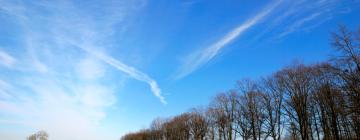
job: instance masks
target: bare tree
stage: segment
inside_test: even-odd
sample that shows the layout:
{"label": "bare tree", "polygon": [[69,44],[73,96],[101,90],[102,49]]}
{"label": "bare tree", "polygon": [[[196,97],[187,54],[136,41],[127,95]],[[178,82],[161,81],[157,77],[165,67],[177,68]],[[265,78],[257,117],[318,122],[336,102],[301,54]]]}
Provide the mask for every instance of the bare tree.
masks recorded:
{"label": "bare tree", "polygon": [[206,133],[207,135],[208,127],[208,123],[204,115],[204,112],[202,110],[198,109],[193,109],[190,113],[190,117],[189,122],[190,132],[194,140],[201,140],[205,139]]}
{"label": "bare tree", "polygon": [[212,111],[211,111],[214,118],[216,119],[215,124],[217,125],[218,135],[219,139],[229,140],[233,140],[236,136],[234,126],[236,110],[236,101],[237,95],[235,91],[230,91],[226,93],[221,93],[216,96],[213,101],[211,105]]}
{"label": "bare tree", "polygon": [[[265,116],[264,111],[265,111],[263,98],[264,94],[260,91],[259,87],[255,82],[247,80],[243,80],[238,82],[238,85],[242,100],[238,101],[238,104],[242,105],[243,113],[243,117],[247,118],[247,119],[250,124],[251,135],[254,140],[262,138],[264,133],[263,132],[263,127],[265,120]],[[267,136],[266,134],[264,138],[268,137]]]}
{"label": "bare tree", "polygon": [[343,82],[343,91],[347,94],[349,101],[348,107],[351,117],[352,121],[351,125],[353,128],[357,138],[360,138],[360,29],[356,32],[352,32],[347,30],[344,26],[340,26],[338,32],[333,34],[332,46],[340,52],[340,55],[333,57],[335,72],[342,78]]}
{"label": "bare tree", "polygon": [[42,130],[43,131],[40,131],[34,134],[31,135],[26,139],[31,140],[48,140],[49,136],[47,133],[48,132],[46,132]]}
{"label": "bare tree", "polygon": [[164,130],[163,132],[164,123],[167,122],[163,119],[159,118],[155,119],[154,119],[150,126],[150,130],[152,134],[151,138],[149,139],[152,140],[159,140],[163,139],[164,135]]}
{"label": "bare tree", "polygon": [[164,127],[165,139],[173,139],[184,140],[188,140],[190,137],[190,129],[189,124],[190,114],[188,113],[183,113],[182,115],[176,116],[169,121],[164,124]]}
{"label": "bare tree", "polygon": [[313,89],[312,85],[313,79],[311,68],[305,66],[300,64],[301,65],[296,65],[292,67],[286,68],[276,74],[279,79],[279,84],[283,87],[284,91],[284,95],[287,96],[285,101],[286,105],[285,109],[288,117],[293,120],[297,124],[294,126],[298,127],[299,132],[302,140],[307,140],[311,138],[312,131],[309,120],[310,120],[309,110],[309,106],[308,106],[310,102],[309,98],[311,93]]}
{"label": "bare tree", "polygon": [[263,80],[263,85],[262,89],[264,93],[263,98],[263,104],[265,108],[265,124],[267,135],[269,135],[275,140],[279,140],[281,139],[283,124],[283,114],[282,110],[283,102],[283,95],[284,91],[283,87],[280,86],[277,78],[274,75]]}
{"label": "bare tree", "polygon": [[218,119],[216,111],[216,109],[209,107],[208,107],[205,114],[206,114],[206,118],[208,125],[208,131],[207,135],[208,139],[213,140],[215,140],[218,134],[217,135],[218,130],[217,123]]}

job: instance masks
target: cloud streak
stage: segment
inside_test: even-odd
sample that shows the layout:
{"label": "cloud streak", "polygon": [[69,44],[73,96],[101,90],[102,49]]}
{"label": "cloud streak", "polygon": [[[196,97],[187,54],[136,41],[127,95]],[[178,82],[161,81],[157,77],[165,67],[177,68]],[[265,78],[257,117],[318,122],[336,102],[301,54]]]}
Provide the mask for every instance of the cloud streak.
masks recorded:
{"label": "cloud streak", "polygon": [[[326,21],[331,19],[335,14],[339,14],[338,10],[342,11],[342,8],[339,9],[339,5],[345,4],[340,1],[336,0],[305,0],[301,1],[284,1],[284,7],[278,9],[276,15],[268,21],[260,28],[265,27],[258,31],[252,41],[258,41],[261,39],[265,39],[261,41],[264,42],[284,39],[287,36],[295,32],[300,31],[309,31],[309,29],[313,28],[322,24]],[[265,36],[271,36],[266,38]]]}
{"label": "cloud streak", "polygon": [[[75,7],[70,3],[66,3],[66,10],[76,13],[74,18],[68,19],[64,19],[55,17],[56,22],[51,24],[52,31],[55,35],[55,42],[58,42],[65,46],[69,45],[74,46],[92,55],[106,63],[123,72],[129,76],[137,80],[147,83],[150,87],[151,90],[156,97],[159,98],[160,102],[167,105],[166,99],[161,95],[161,89],[157,82],[146,74],[140,71],[135,68],[128,65],[108,55],[104,52],[99,51],[95,51],[87,46],[102,46],[98,44],[88,40],[107,40],[107,38],[103,36],[101,31],[105,30],[109,32],[111,31],[113,25],[118,22],[121,22],[125,14],[115,13],[103,19],[105,19],[101,25],[103,26],[100,31],[95,27],[99,25],[85,24],[83,23],[91,23],[95,19],[87,17],[88,18],[82,18],[81,15],[77,15],[77,11]],[[47,8],[53,9],[52,5],[48,3],[43,3],[39,4]],[[135,2],[135,4],[138,4],[140,8],[143,7],[144,0],[139,2]],[[42,66],[37,63],[35,63],[41,70]],[[70,13],[65,13],[68,11],[60,11],[65,15]],[[73,39],[78,36],[80,36],[80,40]],[[117,6],[112,5],[109,9],[112,9]],[[14,15],[20,15],[19,13]],[[60,15],[61,18],[64,15]],[[118,10],[117,8],[113,10]],[[111,34],[113,31],[112,32],[107,34]]]}
{"label": "cloud streak", "polygon": [[156,81],[154,80],[144,73],[138,70],[133,67],[127,65],[122,62],[115,59],[103,53],[98,52],[91,49],[87,47],[78,47],[81,49],[92,55],[108,64],[121,71],[127,74],[131,77],[137,80],[145,82],[150,86],[151,90],[155,96],[159,98],[159,99],[163,104],[167,104],[164,97],[161,94],[161,90]]}
{"label": "cloud streak", "polygon": [[[276,0],[263,9],[253,17],[247,20],[229,32],[217,41],[205,48],[193,52],[186,56],[180,67],[175,75],[175,79],[180,79],[192,73],[213,59],[227,46],[232,42],[255,25],[259,25],[252,36],[254,37],[247,42],[245,40],[243,44],[257,42],[262,38],[262,42],[278,40],[283,38],[297,31],[301,31],[308,30],[315,27],[332,18],[338,9],[338,5],[342,2],[337,0],[317,0],[313,1],[309,0],[295,1]],[[260,22],[266,20],[266,24],[260,24]],[[263,38],[266,34],[267,38]]]}
{"label": "cloud streak", "polygon": [[[106,54],[107,49],[114,49],[110,43],[114,40],[115,28],[126,26],[121,24],[124,19],[136,13],[136,9],[144,5],[142,1],[121,2],[117,3],[104,3],[100,5],[107,8],[96,8],[96,14],[89,12],[94,10],[91,7],[99,3],[87,3],[92,6],[85,6],[74,1],[42,2],[23,1],[18,3],[6,0],[0,0],[0,17],[16,22],[9,27],[21,30],[21,34],[16,35],[19,44],[7,44],[25,51],[17,51],[5,52],[0,49],[0,67],[11,67],[16,66],[17,69],[0,69],[5,71],[11,71],[12,75],[0,75],[0,124],[5,125],[0,131],[0,136],[6,139],[14,139],[13,136],[25,136],[42,129],[48,131],[52,139],[85,139],[89,140],[106,139],[116,139],[118,134],[115,130],[108,129],[109,125],[101,123],[104,119],[114,119],[106,117],[109,110],[116,111],[114,105],[120,96],[116,96],[122,89],[122,82],[128,76],[149,85],[154,95],[159,98],[161,103],[166,104],[165,98],[161,94],[161,90],[157,82],[146,74]],[[27,127],[27,131],[18,128],[14,135],[6,137],[3,133],[5,126]],[[109,71],[113,67],[123,73],[115,78],[110,76],[114,71]]]}
{"label": "cloud streak", "polygon": [[212,59],[225,47],[245,32],[250,28],[255,25],[262,20],[274,10],[282,1],[281,0],[273,3],[269,5],[256,15],[253,18],[249,19],[232,30],[219,40],[212,44],[208,47],[200,51],[195,52],[189,55],[187,59],[180,69],[180,72],[176,75],[175,79],[180,79],[188,75],[200,67],[208,62]]}
{"label": "cloud streak", "polygon": [[320,16],[321,14],[321,12],[316,12],[318,13],[314,13],[297,21],[292,24],[293,25],[288,26],[286,30],[278,35],[278,38],[281,38],[295,31],[296,29],[300,28],[303,24],[316,18]]}
{"label": "cloud streak", "polygon": [[7,53],[3,51],[0,50],[0,64],[1,64],[7,67],[11,67],[15,64],[16,60],[16,59]]}

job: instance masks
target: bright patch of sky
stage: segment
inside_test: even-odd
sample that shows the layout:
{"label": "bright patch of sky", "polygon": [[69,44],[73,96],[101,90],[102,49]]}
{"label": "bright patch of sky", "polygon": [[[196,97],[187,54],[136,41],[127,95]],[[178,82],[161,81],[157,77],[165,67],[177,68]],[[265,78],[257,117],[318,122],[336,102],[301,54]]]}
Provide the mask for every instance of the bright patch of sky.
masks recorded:
{"label": "bright patch of sky", "polygon": [[352,29],[359,27],[360,2],[349,0],[274,0],[270,1],[230,0],[219,1],[211,0],[152,1],[144,0],[103,1],[99,0],[62,0],[56,1],[0,0],[0,137],[9,140],[21,140],[39,130],[46,130],[53,140],[71,139],[76,140],[90,140],[117,139],[124,133],[145,127],[157,116],[164,117],[174,115],[194,107],[206,105],[215,93],[233,88],[235,81],[244,78],[256,78],[268,75],[296,59],[306,63],[312,63],[326,60],[331,51],[329,43],[330,32],[336,30],[338,24],[343,24]]}

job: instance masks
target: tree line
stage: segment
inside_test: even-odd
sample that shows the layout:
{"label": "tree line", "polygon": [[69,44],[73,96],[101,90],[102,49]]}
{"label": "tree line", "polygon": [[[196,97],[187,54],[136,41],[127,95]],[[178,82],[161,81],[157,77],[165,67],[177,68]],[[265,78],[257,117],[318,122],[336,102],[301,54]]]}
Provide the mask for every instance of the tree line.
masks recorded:
{"label": "tree line", "polygon": [[207,107],[203,108],[197,108],[173,117],[165,119],[155,119],[151,124],[149,128],[124,135],[120,140],[231,140],[239,139],[248,140],[254,140],[269,139],[278,140],[282,139],[297,140],[321,140],[360,139],[360,28],[356,31],[349,31],[343,26],[339,26],[339,31],[332,33],[331,45],[335,51],[329,60],[324,62],[310,65],[295,63],[280,70],[267,77],[256,80],[242,80],[238,81],[235,88],[216,95]]}

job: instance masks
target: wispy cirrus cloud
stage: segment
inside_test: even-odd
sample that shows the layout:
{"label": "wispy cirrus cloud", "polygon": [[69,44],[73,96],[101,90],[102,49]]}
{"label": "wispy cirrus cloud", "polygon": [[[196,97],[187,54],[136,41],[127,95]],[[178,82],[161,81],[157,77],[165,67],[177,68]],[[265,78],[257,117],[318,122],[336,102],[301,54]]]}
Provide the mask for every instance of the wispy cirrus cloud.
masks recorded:
{"label": "wispy cirrus cloud", "polygon": [[314,13],[299,20],[298,20],[286,28],[286,30],[285,30],[276,37],[280,38],[283,37],[295,31],[300,28],[303,24],[316,18],[320,16],[321,16],[321,12],[316,12],[318,13]]}
{"label": "wispy cirrus cloud", "polygon": [[15,64],[16,60],[14,57],[5,52],[0,50],[0,64],[1,64],[7,67],[11,67]]}
{"label": "wispy cirrus cloud", "polygon": [[[102,37],[98,31],[93,29],[93,28],[80,23],[80,30],[77,30],[76,34],[72,34],[70,31],[70,36],[75,36],[79,34],[83,37],[80,41],[69,37],[69,33],[64,33],[60,30],[67,26],[71,26],[71,23],[61,23],[61,26],[54,26],[58,30],[54,30],[54,34],[56,34],[56,40],[59,42],[67,42],[73,46],[78,48],[100,60],[120,71],[126,74],[130,77],[148,84],[151,90],[156,97],[159,98],[160,102],[164,104],[168,104],[167,103],[164,97],[161,93],[161,90],[157,82],[152,78],[143,72],[133,67],[128,65],[121,61],[114,58],[98,49],[94,51],[94,48],[100,48],[94,46],[100,46],[92,41],[96,40],[100,40],[107,37]],[[108,29],[120,19],[114,19],[104,23],[105,27],[109,25]],[[122,14],[116,14],[113,18],[118,18]],[[143,7],[143,3],[135,3],[142,7]],[[106,34],[111,34],[111,31],[112,30],[105,30],[110,32]],[[85,20],[84,22],[89,22]],[[145,1],[140,1],[143,2]]]}
{"label": "wispy cirrus cloud", "polygon": [[163,104],[167,104],[164,97],[161,94],[161,90],[156,81],[154,80],[144,73],[132,67],[127,65],[122,62],[115,59],[109,56],[99,52],[95,51],[88,47],[87,48],[83,47],[80,48],[82,49],[90,54],[94,55],[97,58],[102,60],[108,64],[123,72],[127,74],[131,77],[140,81],[146,82],[150,87],[154,95],[160,99],[160,100]]}
{"label": "wispy cirrus cloud", "polygon": [[[275,0],[270,4],[254,16],[238,26],[214,43],[209,46],[193,52],[186,56],[181,66],[176,74],[175,79],[180,79],[190,74],[211,60],[219,54],[224,47],[228,46],[233,41],[239,38],[244,33],[250,29],[255,25],[258,25],[251,38],[250,37],[250,42],[269,41],[280,40],[293,33],[299,31],[306,31],[319,25],[330,19],[337,14],[342,14],[344,10],[351,11],[350,7],[342,6],[338,7],[339,4],[347,5],[352,3],[350,2],[345,2],[338,0],[307,0],[295,1]],[[341,9],[341,7],[346,7],[345,9]]]}
{"label": "wispy cirrus cloud", "polygon": [[[345,11],[352,11],[347,5],[353,3],[348,1],[332,0],[303,0],[301,1],[288,1],[284,4],[285,6],[279,9],[278,8],[277,16],[273,17],[272,20],[267,21],[267,25],[263,25],[263,29],[255,35],[254,40],[261,40],[261,39],[269,41],[274,40],[279,40],[283,39],[287,36],[299,31],[306,31],[310,29],[320,25],[329,20],[338,14],[345,14],[341,11],[347,10]],[[264,36],[272,36],[266,38]]]}
{"label": "wispy cirrus cloud", "polygon": [[185,61],[185,62],[181,67],[179,72],[176,76],[175,78],[178,79],[182,78],[188,75],[200,67],[208,62],[212,59],[225,47],[253,26],[255,25],[266,18],[266,16],[270,14],[277,6],[281,4],[282,0],[280,0],[272,3],[267,6],[258,13],[253,17],[247,20],[246,21],[235,28],[228,33],[219,40],[205,48],[199,51],[197,51],[189,55]]}
{"label": "wispy cirrus cloud", "polygon": [[[90,140],[105,139],[117,139],[117,135],[111,134],[114,130],[107,130],[100,122],[106,118],[108,110],[115,105],[117,99],[116,95],[123,86],[121,82],[129,77],[139,81],[147,83],[154,94],[162,103],[166,103],[165,99],[161,94],[161,90],[157,82],[146,74],[106,53],[113,38],[112,36],[115,32],[113,28],[115,24],[119,27],[125,18],[129,17],[140,8],[144,7],[145,1],[117,2],[101,3],[105,8],[99,7],[98,3],[89,2],[86,8],[78,8],[84,4],[71,1],[56,1],[52,2],[44,1],[39,2],[0,0],[0,14],[4,18],[15,23],[13,28],[19,28],[22,34],[16,36],[20,45],[12,46],[25,51],[11,52],[14,56],[0,50],[0,64],[8,67],[16,64],[17,70],[8,69],[13,75],[0,75],[0,124],[25,127],[31,131],[24,134],[21,128],[16,133],[24,138],[29,134],[42,129],[50,133],[51,139],[86,139]],[[108,73],[114,68],[120,72],[115,79]],[[87,11],[95,10],[87,7],[93,7],[97,10],[96,15]],[[4,139],[15,139],[9,135],[5,135]],[[0,136],[3,136],[3,129]]]}

